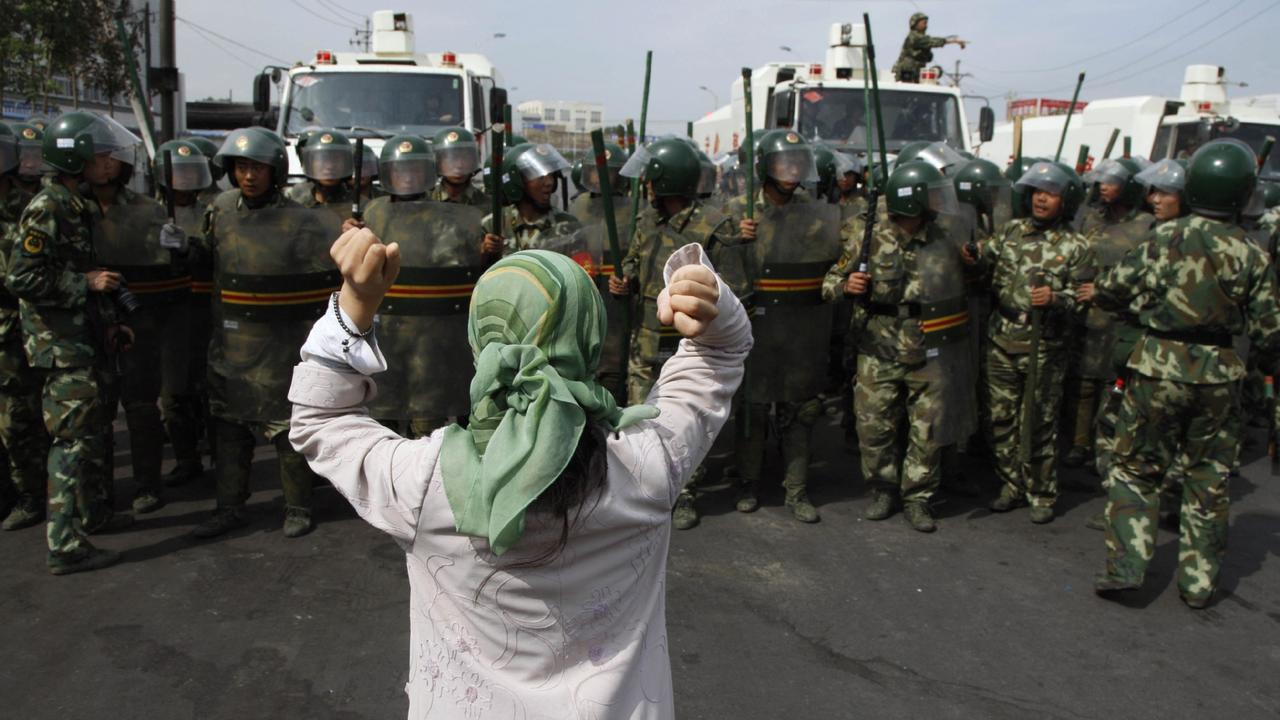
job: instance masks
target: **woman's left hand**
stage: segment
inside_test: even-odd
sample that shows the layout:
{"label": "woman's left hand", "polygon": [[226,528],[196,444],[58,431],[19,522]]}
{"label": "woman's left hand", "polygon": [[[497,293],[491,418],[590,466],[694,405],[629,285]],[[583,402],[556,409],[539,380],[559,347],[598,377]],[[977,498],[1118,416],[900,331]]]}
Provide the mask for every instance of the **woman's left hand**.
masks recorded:
{"label": "woman's left hand", "polygon": [[397,277],[400,269],[400,255],[398,243],[385,244],[368,228],[353,228],[343,233],[331,248],[331,255],[344,280],[339,299],[340,307],[354,322],[360,332],[367,332],[372,326],[374,316],[384,296]]}

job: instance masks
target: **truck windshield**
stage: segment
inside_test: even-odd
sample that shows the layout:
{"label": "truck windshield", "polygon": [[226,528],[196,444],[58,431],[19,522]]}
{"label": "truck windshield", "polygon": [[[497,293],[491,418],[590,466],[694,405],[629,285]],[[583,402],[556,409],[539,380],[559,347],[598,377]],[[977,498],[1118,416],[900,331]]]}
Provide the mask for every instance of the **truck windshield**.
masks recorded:
{"label": "truck windshield", "polygon": [[363,128],[387,135],[406,133],[431,136],[440,128],[464,124],[463,92],[460,78],[452,75],[346,72],[322,73],[296,73],[292,78],[288,104],[284,111],[285,135],[294,136],[311,127],[330,127],[344,129]]}
{"label": "truck windshield", "polygon": [[[1152,159],[1165,157],[1169,152],[1169,133],[1176,129],[1173,138],[1172,157],[1189,159],[1201,145],[1211,139],[1234,138],[1244,142],[1256,152],[1260,152],[1267,136],[1280,137],[1280,125],[1253,123],[1240,123],[1232,121],[1212,122],[1187,122],[1159,128]],[[1280,153],[1273,151],[1260,174],[1263,178],[1280,180]]]}
{"label": "truck windshield", "polygon": [[[941,140],[958,149],[965,147],[960,125],[959,104],[951,95],[882,89],[880,96],[888,152],[895,152],[908,143],[920,140],[934,141]],[[805,138],[824,140],[842,149],[862,152],[867,149],[864,95],[861,89],[797,88],[799,99],[798,130]]]}

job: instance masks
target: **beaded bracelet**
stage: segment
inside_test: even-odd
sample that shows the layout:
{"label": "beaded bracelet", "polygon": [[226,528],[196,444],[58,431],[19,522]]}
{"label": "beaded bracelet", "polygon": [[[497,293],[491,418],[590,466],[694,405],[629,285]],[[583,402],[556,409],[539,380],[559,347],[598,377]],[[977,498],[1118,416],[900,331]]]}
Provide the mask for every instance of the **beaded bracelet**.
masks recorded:
{"label": "beaded bracelet", "polygon": [[[339,293],[335,291],[332,295],[332,303],[335,317],[340,327],[350,338],[362,339],[367,339],[374,329],[372,326],[368,331],[362,333],[352,330],[343,320],[341,311],[339,305]],[[349,339],[343,339],[343,353],[349,352]]]}

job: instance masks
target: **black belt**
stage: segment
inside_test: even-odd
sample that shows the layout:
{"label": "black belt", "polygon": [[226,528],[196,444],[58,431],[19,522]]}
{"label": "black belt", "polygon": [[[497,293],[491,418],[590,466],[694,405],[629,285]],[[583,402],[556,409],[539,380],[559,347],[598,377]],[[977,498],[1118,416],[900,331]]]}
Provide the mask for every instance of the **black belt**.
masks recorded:
{"label": "black belt", "polygon": [[1002,317],[1011,322],[1020,325],[1030,325],[1030,313],[1027,311],[1022,311],[1014,310],[1002,305],[997,305],[997,311]]}
{"label": "black belt", "polygon": [[1190,331],[1179,331],[1148,329],[1148,335],[1160,339],[1173,341],[1186,344],[1193,344],[1215,346],[1222,348],[1230,348],[1234,346],[1231,335],[1227,333],[1194,330]]}
{"label": "black belt", "polygon": [[921,314],[921,307],[919,303],[911,302],[899,304],[871,302],[867,305],[868,312],[873,315],[892,317],[901,319],[912,318],[919,318]]}

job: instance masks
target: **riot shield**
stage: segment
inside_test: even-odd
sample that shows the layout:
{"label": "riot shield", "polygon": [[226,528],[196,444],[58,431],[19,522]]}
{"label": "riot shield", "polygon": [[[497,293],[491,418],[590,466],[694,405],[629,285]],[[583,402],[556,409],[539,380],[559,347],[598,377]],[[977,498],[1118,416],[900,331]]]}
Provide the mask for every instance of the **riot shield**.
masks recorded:
{"label": "riot shield", "polygon": [[160,230],[166,221],[164,205],[139,195],[129,204],[111,206],[106,215],[95,216],[93,231],[93,242],[96,262],[122,274],[129,289],[145,307],[185,301],[191,285],[190,274],[176,271],[171,261],[171,252],[159,245]]}
{"label": "riot shield", "polygon": [[960,247],[971,238],[973,217],[969,215],[941,216],[929,232],[928,242],[918,251],[916,260],[921,280],[921,311],[920,324],[926,351],[926,365],[921,371],[929,382],[937,386],[938,405],[929,415],[932,427],[927,435],[940,447],[963,441],[977,429],[977,355],[971,341],[972,328]]}
{"label": "riot shield", "polygon": [[[1093,379],[1110,380],[1114,374],[1111,359],[1118,336],[1118,322],[1114,314],[1091,306],[1086,313],[1084,321],[1083,346],[1080,350],[1078,372],[1080,377]],[[1115,266],[1129,252],[1141,244],[1149,229],[1150,216],[1140,215],[1126,222],[1103,226],[1095,227],[1089,236],[1099,269]]]}
{"label": "riot shield", "polygon": [[751,316],[755,344],[748,359],[748,391],[752,402],[798,402],[813,398],[821,392],[827,381],[827,363],[834,309],[821,299],[821,286],[824,275],[838,258],[841,250],[839,207],[828,203],[812,202],[792,202],[782,206],[767,205],[755,216],[759,224],[754,246],[748,250],[755,305]]}
{"label": "riot shield", "polygon": [[298,353],[316,319],[326,311],[331,293],[338,289],[342,281],[330,258],[329,249],[337,234],[324,220],[325,215],[298,206],[219,213],[216,222],[216,274],[218,290],[215,314],[222,322],[215,326],[209,361],[211,369],[227,381],[226,412],[234,419],[247,422],[287,420],[292,412],[287,395]]}
{"label": "riot shield", "polygon": [[465,415],[470,407],[469,386],[475,369],[467,337],[467,320],[471,293],[483,270],[477,236],[484,210],[473,206],[429,201],[391,202],[381,198],[367,207],[364,221],[384,243],[400,243],[401,271],[379,309],[377,338],[389,368],[377,377],[378,393],[369,406],[371,416],[389,420],[436,419]]}
{"label": "riot shield", "polygon": [[580,265],[595,283],[600,276],[605,256],[603,244],[603,229],[593,225],[596,229],[580,227],[567,234],[538,238],[535,248],[559,253],[568,256]]}
{"label": "riot shield", "polygon": [[[615,274],[615,262],[611,251],[604,219],[603,198],[584,195],[575,206],[575,215],[583,224],[582,232],[586,237],[587,247],[601,248],[601,260],[595,280],[604,303],[607,321],[607,331],[602,348],[600,367],[610,373],[615,368],[623,367],[622,353],[626,334],[629,330],[625,325],[626,316],[625,309],[631,297],[616,297],[610,294],[608,288],[609,279]],[[617,196],[614,200],[614,210],[620,250],[625,258],[629,245],[626,234],[631,222],[631,208],[625,197]]]}

